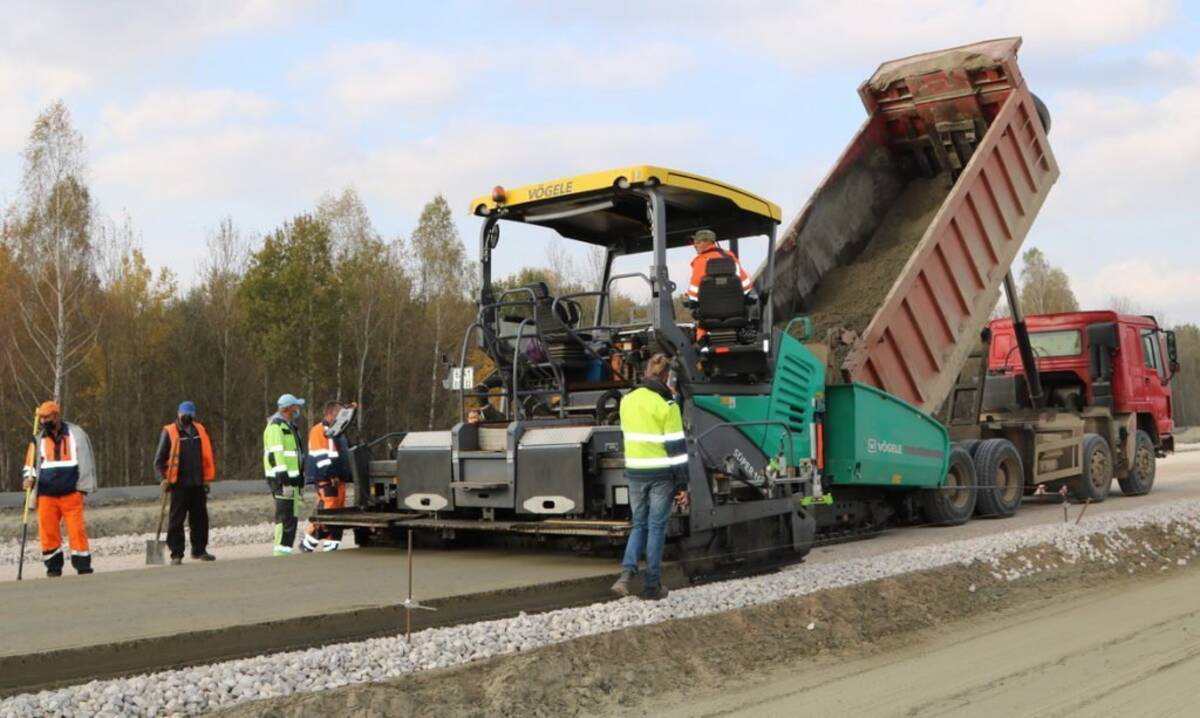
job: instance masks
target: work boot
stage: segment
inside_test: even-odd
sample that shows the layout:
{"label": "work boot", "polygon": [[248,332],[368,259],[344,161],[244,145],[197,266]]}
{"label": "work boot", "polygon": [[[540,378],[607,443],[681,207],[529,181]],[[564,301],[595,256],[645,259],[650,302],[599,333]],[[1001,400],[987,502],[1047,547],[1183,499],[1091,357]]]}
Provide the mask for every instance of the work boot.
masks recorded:
{"label": "work boot", "polygon": [[652,588],[648,588],[643,592],[642,597],[643,600],[656,601],[664,599],[669,595],[669,590],[664,586],[660,585]]}
{"label": "work boot", "polygon": [[47,569],[47,577],[61,577],[62,573],[61,569],[55,570],[57,569]]}
{"label": "work boot", "polygon": [[314,552],[319,546],[319,541],[314,537],[308,534],[306,534],[303,539],[300,546],[302,552],[307,553]]}
{"label": "work boot", "polygon": [[89,575],[94,573],[94,569],[87,567],[89,568],[78,569],[77,572],[78,575]]}
{"label": "work boot", "polygon": [[630,595],[631,593],[630,583],[634,577],[634,572],[623,570],[615,583],[611,587],[611,591],[622,597]]}
{"label": "work boot", "polygon": [[191,559],[198,561],[209,561],[207,562],[215,561],[216,557],[209,553],[205,552],[199,555],[193,555]]}
{"label": "work boot", "polygon": [[170,557],[170,565],[182,565],[183,560],[182,557]]}

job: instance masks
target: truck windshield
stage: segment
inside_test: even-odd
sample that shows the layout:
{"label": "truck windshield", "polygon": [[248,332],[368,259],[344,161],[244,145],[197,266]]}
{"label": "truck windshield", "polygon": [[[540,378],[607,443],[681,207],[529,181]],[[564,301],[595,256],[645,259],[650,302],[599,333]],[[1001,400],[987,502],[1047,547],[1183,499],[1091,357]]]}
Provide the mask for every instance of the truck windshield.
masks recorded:
{"label": "truck windshield", "polygon": [[1035,356],[1040,357],[1062,357],[1079,355],[1082,351],[1081,331],[1077,330],[1060,330],[1058,331],[1036,332],[1030,333],[1030,339]]}

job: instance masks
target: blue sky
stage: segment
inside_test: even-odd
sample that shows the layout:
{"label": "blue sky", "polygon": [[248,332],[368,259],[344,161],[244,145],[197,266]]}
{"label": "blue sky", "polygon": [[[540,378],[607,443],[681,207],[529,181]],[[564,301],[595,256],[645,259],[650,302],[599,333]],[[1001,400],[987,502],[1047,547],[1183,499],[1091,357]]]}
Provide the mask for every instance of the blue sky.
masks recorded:
{"label": "blue sky", "polygon": [[[17,192],[21,148],[36,112],[58,96],[67,101],[88,144],[91,183],[104,213],[129,214],[150,260],[191,281],[208,231],[227,214],[247,233],[262,233],[315,204],[320,195],[353,185],[363,195],[378,229],[387,236],[408,235],[422,204],[440,191],[458,212],[467,247],[474,252],[476,222],[466,215],[467,200],[498,183],[511,185],[629,163],[658,163],[720,177],[775,200],[792,217],[864,118],[855,89],[883,60],[997,36],[1024,35],[1021,64],[1031,88],[1047,101],[1055,118],[1051,139],[1064,173],[1028,240],[1068,272],[1082,302],[1100,307],[1114,294],[1175,321],[1200,321],[1200,244],[1195,242],[1200,166],[1200,14],[1196,4],[1161,0],[989,0],[880,0],[876,2],[706,2],[510,3],[216,2],[201,3],[17,4],[0,34],[0,201],[8,204]],[[501,259],[501,272],[544,257],[545,243],[523,236],[521,251]]]}

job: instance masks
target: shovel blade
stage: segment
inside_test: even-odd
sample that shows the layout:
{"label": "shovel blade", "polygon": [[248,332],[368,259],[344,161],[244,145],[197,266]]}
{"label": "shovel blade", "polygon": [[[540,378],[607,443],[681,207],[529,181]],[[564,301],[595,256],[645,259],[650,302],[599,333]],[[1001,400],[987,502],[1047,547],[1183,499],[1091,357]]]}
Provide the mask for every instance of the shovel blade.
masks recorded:
{"label": "shovel blade", "polygon": [[146,540],[146,565],[162,565],[166,563],[165,558],[165,551],[166,547],[165,542],[156,540]]}

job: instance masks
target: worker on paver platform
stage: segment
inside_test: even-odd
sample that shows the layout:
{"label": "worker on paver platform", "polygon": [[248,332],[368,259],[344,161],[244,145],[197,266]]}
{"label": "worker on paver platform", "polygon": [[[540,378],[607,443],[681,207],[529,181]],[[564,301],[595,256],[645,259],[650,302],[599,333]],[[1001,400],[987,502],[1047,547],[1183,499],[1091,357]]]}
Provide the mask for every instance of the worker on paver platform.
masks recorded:
{"label": "worker on paver platform", "polygon": [[77,425],[62,421],[58,403],[47,401],[38,407],[39,432],[31,440],[25,461],[23,488],[27,490],[35,486],[40,541],[43,561],[49,577],[61,577],[64,561],[60,523],[66,521],[72,566],[82,576],[93,572],[84,515],[85,495],[95,489],[97,481],[93,451],[87,434]]}
{"label": "worker on paver platform", "polygon": [[210,483],[216,476],[214,455],[209,435],[203,425],[195,420],[196,406],[192,401],[184,401],[177,407],[177,420],[163,427],[156,452],[154,466],[164,492],[170,492],[170,500],[167,539],[172,565],[182,564],[185,544],[184,525],[186,519],[190,533],[191,555],[194,560],[212,561],[216,558],[207,551],[209,528],[207,501]]}
{"label": "worker on paver platform", "polygon": [[[334,423],[343,405],[336,401],[329,401],[324,406],[322,419],[310,428],[305,465],[305,474],[308,481],[315,484],[319,509],[339,509],[345,506],[346,488],[351,478],[349,474],[349,446],[344,434],[331,438],[325,433]],[[307,552],[315,551],[319,547],[324,551],[335,551],[341,546],[342,528],[328,529],[315,522],[309,522],[300,550]]]}
{"label": "worker on paver platform", "polygon": [[277,401],[277,412],[269,418],[263,434],[264,450],[264,472],[273,495],[275,512],[274,537],[274,556],[287,555],[292,553],[302,502],[303,477],[301,469],[303,454],[303,444],[296,424],[305,401],[290,394],[282,394]]}
{"label": "worker on paver platform", "polygon": [[669,591],[661,585],[661,564],[668,521],[673,503],[686,508],[688,501],[687,447],[680,410],[669,388],[670,360],[665,354],[656,354],[648,360],[642,383],[621,400],[619,412],[624,444],[625,464],[624,475],[628,481],[632,524],[622,564],[622,573],[611,589],[622,597],[630,593],[630,583],[637,571],[639,559],[644,552],[646,563],[643,598],[654,600],[664,598]]}
{"label": "worker on paver platform", "polygon": [[692,234],[691,238],[696,255],[691,262],[691,277],[686,294],[687,299],[691,302],[698,302],[700,282],[706,277],[708,260],[723,257],[728,258],[734,261],[744,294],[749,295],[753,290],[753,282],[742,266],[736,255],[732,252],[721,248],[717,243],[717,236],[712,230],[702,229]]}

